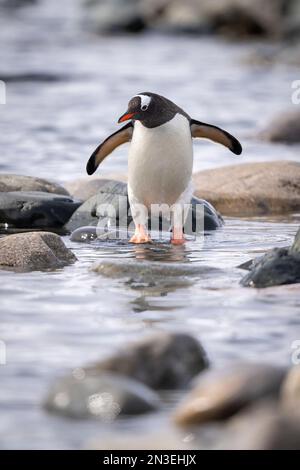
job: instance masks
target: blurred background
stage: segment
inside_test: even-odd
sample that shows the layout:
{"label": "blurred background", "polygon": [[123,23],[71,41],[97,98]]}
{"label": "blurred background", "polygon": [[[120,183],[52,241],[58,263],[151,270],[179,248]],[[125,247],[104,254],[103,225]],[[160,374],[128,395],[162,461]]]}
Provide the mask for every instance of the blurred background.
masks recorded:
{"label": "blurred background", "polygon": [[[0,0],[0,77],[7,85],[7,104],[0,107],[0,171],[54,178],[62,181],[85,174],[85,164],[94,147],[109,133],[117,129],[117,118],[124,110],[130,97],[142,91],[156,92],[167,96],[189,112],[194,118],[222,126],[240,138],[246,150],[243,161],[275,159],[279,158],[296,159],[298,151],[293,148],[270,145],[258,138],[259,133],[273,119],[295,107],[291,101],[291,83],[299,77],[300,1],[294,0],[143,0]],[[195,170],[235,163],[234,158],[220,147],[198,140],[195,144]],[[120,174],[126,172],[127,150],[125,145],[103,163],[100,174]]]}

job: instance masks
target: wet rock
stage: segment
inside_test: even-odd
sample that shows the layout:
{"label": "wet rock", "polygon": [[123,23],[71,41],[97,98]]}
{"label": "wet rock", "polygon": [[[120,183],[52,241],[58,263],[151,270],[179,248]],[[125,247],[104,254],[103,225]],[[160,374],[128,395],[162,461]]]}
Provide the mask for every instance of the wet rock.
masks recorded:
{"label": "wet rock", "polygon": [[106,373],[98,376],[85,376],[83,371],[77,369],[72,376],[63,378],[56,381],[51,388],[43,406],[48,410],[68,417],[80,419],[92,417],[105,421],[113,421],[120,415],[135,415],[152,411],[157,409],[160,404],[159,398],[155,393],[145,386],[135,381],[116,374],[110,374]]}
{"label": "wet rock", "polygon": [[80,205],[80,203],[67,196],[37,191],[14,191],[10,192],[0,192],[0,225],[8,224],[14,227],[21,228],[51,228],[62,227],[69,219],[73,213]]}
{"label": "wet rock", "polygon": [[168,277],[175,277],[192,276],[196,277],[202,275],[210,275],[215,276],[221,270],[203,265],[198,265],[191,263],[165,263],[156,261],[154,262],[143,260],[139,262],[133,259],[117,260],[102,260],[94,264],[91,269],[97,273],[112,278],[118,278],[123,277],[128,278],[151,279],[155,279],[155,277],[162,279]]}
{"label": "wet rock", "polygon": [[73,232],[72,233],[70,237],[70,240],[74,242],[79,242],[83,243],[90,242],[94,241],[98,239],[98,234],[97,229],[96,227],[92,227],[86,226],[88,227],[81,227],[77,229]]}
{"label": "wet rock", "polygon": [[154,389],[177,389],[185,387],[195,375],[199,373],[208,366],[208,362],[205,352],[199,342],[190,335],[182,333],[174,333],[160,332],[128,345],[107,359],[97,363],[84,370],[89,374],[96,375],[103,373],[103,371],[111,371],[137,380]]}
{"label": "wet rock", "polygon": [[0,192],[29,191],[36,191],[46,193],[51,193],[68,196],[70,195],[67,190],[60,185],[51,181],[35,177],[18,175],[12,174],[0,174]]}
{"label": "wet rock", "polygon": [[260,288],[287,284],[300,283],[300,254],[291,254],[288,248],[274,248],[265,255],[256,260],[252,261],[251,267],[251,271],[241,280],[241,284],[246,287],[255,287]]}
{"label": "wet rock", "polygon": [[[127,220],[123,221],[122,219],[127,218],[129,207],[127,196],[127,186],[125,183],[109,180],[103,184],[96,195],[91,197],[76,210],[66,225],[66,229],[71,232],[80,227],[87,226],[107,226],[110,222],[114,226],[119,224],[127,225]],[[128,223],[133,220],[128,217]]]}
{"label": "wet rock", "polygon": [[[299,410],[300,400],[300,365],[291,368],[288,373],[282,385],[281,394],[281,400],[284,406],[291,409],[291,411],[295,410]],[[298,354],[299,357],[299,351]],[[300,413],[299,416],[300,419]]]}
{"label": "wet rock", "polygon": [[285,374],[284,370],[273,366],[248,363],[241,363],[226,368],[222,371],[218,370],[211,370],[202,374],[195,386],[178,407],[174,416],[176,422],[180,425],[194,425],[214,421],[223,420],[233,415],[243,408],[260,399],[267,397],[277,397]]}
{"label": "wet rock", "polygon": [[246,287],[256,287],[260,288],[288,284],[300,283],[300,251],[299,246],[300,230],[298,230],[293,245],[289,248],[275,248],[269,251],[263,256],[254,259],[240,266],[240,268],[249,270],[250,272],[241,280],[241,284]]}
{"label": "wet rock", "polygon": [[251,407],[238,415],[230,422],[227,431],[227,437],[221,447],[226,449],[235,450],[300,450],[300,417],[292,413],[283,412],[276,403],[268,400]]}
{"label": "wet rock", "polygon": [[[271,122],[259,135],[260,138],[271,142],[281,142],[291,144],[295,144],[300,142],[300,111],[298,110],[288,113],[282,113]],[[299,189],[299,183],[296,189],[300,190]]]}
{"label": "wet rock", "polygon": [[[133,225],[127,193],[127,184],[121,182],[110,180],[100,180],[96,183],[92,183],[91,179],[91,185],[83,183],[81,195],[85,191],[95,191],[98,185],[97,194],[91,197],[83,204],[78,208],[69,221],[66,226],[66,230],[72,232],[80,227],[89,226],[98,226],[100,231],[106,227],[129,227]],[[223,225],[223,220],[220,214],[215,210],[213,206],[206,201],[193,196],[191,203],[191,209],[187,216],[187,220],[185,228],[185,233],[190,234],[205,230],[215,230]],[[157,221],[157,228],[159,225],[159,221]]]}
{"label": "wet rock", "polygon": [[274,161],[272,162],[266,162],[252,163],[228,166],[199,172],[194,175],[195,192],[197,196],[202,197],[212,203],[222,214],[230,216],[250,216],[274,214],[280,214],[299,211],[300,207],[300,163],[289,161]]}
{"label": "wet rock", "polygon": [[93,178],[89,177],[87,178],[83,178],[70,181],[65,183],[65,188],[69,191],[70,195],[76,199],[80,200],[85,202],[85,201],[101,192],[103,185],[109,183],[110,179],[100,178]]}
{"label": "wet rock", "polygon": [[0,239],[0,267],[28,271],[56,269],[72,263],[76,261],[76,257],[65,245],[58,235],[48,232],[29,232],[5,236]]}

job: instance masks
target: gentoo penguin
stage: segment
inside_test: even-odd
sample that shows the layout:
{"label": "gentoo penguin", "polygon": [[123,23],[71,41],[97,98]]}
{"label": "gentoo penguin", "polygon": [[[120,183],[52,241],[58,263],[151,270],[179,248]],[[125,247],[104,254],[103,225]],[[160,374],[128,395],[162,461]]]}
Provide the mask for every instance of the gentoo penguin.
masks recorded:
{"label": "gentoo penguin", "polygon": [[221,128],[192,119],[187,113],[170,100],[160,95],[149,92],[143,92],[133,97],[129,102],[127,111],[119,118],[118,122],[131,121],[104,140],[96,149],[87,163],[87,173],[90,175],[94,173],[101,162],[117,147],[126,142],[131,142],[128,161],[128,196],[135,227],[135,233],[129,242],[136,243],[146,243],[151,241],[147,231],[148,212],[154,204],[167,206],[171,208],[170,215],[172,230],[172,244],[184,244],[183,223],[184,225],[183,207],[190,203],[193,191],[192,184],[193,151],[192,138],[206,138],[228,147],[234,154],[239,155],[242,151],[241,145],[236,138]]}

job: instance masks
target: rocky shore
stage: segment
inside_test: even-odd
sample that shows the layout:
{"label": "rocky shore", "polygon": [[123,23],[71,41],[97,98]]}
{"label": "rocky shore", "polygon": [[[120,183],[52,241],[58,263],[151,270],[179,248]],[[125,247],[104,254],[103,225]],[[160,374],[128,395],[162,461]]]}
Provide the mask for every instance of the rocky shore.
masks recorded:
{"label": "rocky shore", "polygon": [[[201,448],[201,434],[210,426],[219,424],[222,430],[221,437],[216,444],[216,448],[229,449],[263,449],[270,450],[299,448],[300,413],[295,412],[299,403],[300,377],[300,369],[296,366],[289,369],[264,364],[246,363],[234,363],[222,371],[209,366],[204,349],[191,335],[161,332],[127,346],[107,359],[94,364],[77,368],[67,375],[56,380],[52,385],[44,402],[45,410],[74,419],[98,419],[105,422],[111,422],[123,416],[157,412],[163,405],[164,398],[159,391],[166,390],[182,389],[181,400],[173,405],[168,416],[168,431],[169,439],[157,440],[153,435],[137,443],[134,437],[126,437],[126,448],[164,449],[166,444],[174,449],[189,448]],[[118,437],[111,442],[105,440],[105,449],[118,448]],[[103,450],[103,442],[95,440],[86,447]],[[184,440],[187,433],[190,437],[188,442]]]}
{"label": "rocky shore", "polygon": [[[211,364],[203,347],[193,336],[183,333],[160,332],[128,344],[108,357],[87,365],[79,365],[68,374],[57,378],[50,386],[42,405],[46,411],[77,420],[97,419],[107,424],[123,417],[157,413],[166,406],[164,392],[180,391],[177,399],[168,409],[169,440],[161,442],[152,436],[146,445],[143,438],[139,445],[143,448],[161,449],[165,446],[176,449],[202,448],[204,435],[211,425],[217,428],[213,447],[225,449],[290,449],[299,448],[300,415],[296,412],[299,401],[300,379],[299,366],[288,368],[253,362],[233,362],[221,371]],[[18,272],[52,270],[60,269],[76,261],[76,257],[53,230],[59,228],[69,235],[71,242],[102,242],[96,227],[100,219],[108,217],[99,209],[103,203],[109,203],[120,210],[119,197],[127,210],[128,205],[126,184],[118,181],[102,179],[81,180],[67,185],[70,192],[55,183],[36,178],[2,174],[0,178],[0,219],[3,235],[0,239],[0,265],[2,269],[12,269]],[[222,227],[223,219],[211,203],[224,214],[253,216],[284,213],[298,211],[300,206],[299,163],[282,161],[281,162],[245,164],[200,172],[194,178],[197,195],[208,200],[192,198],[193,210],[204,206],[205,221],[210,221],[212,230]],[[91,264],[90,271],[105,278],[122,279],[134,290],[142,288],[144,293],[160,292],[163,296],[172,289],[191,285],[194,278],[212,278],[220,272],[219,268],[188,263],[170,263],[145,260],[141,263],[127,259],[107,259]],[[266,287],[300,282],[299,230],[292,246],[287,248],[275,248],[264,255],[238,267],[250,272],[239,281],[246,287]],[[100,449],[104,445],[95,438],[86,447]],[[126,447],[136,448],[136,439],[128,436]],[[113,443],[106,442],[106,448],[114,448],[118,439],[114,438]],[[119,217],[120,226],[128,227]],[[184,437],[187,433],[190,437],[187,442]],[[21,232],[13,234],[6,234],[10,231]]]}

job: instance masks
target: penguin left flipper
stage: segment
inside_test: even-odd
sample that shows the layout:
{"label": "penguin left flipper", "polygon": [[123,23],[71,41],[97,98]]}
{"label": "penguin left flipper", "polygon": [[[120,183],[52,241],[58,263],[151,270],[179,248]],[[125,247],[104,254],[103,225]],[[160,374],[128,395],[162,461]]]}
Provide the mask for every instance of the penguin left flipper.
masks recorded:
{"label": "penguin left flipper", "polygon": [[205,138],[221,144],[225,146],[231,150],[234,154],[239,155],[242,153],[242,147],[239,141],[233,136],[226,131],[216,126],[205,123],[192,119],[191,118],[190,125],[191,129],[192,137],[197,138]]}
{"label": "penguin left flipper", "polygon": [[131,141],[133,132],[133,126],[132,122],[130,122],[124,126],[120,129],[108,137],[98,146],[89,159],[87,163],[86,170],[89,175],[92,175],[96,170],[102,161],[116,148],[124,143]]}

